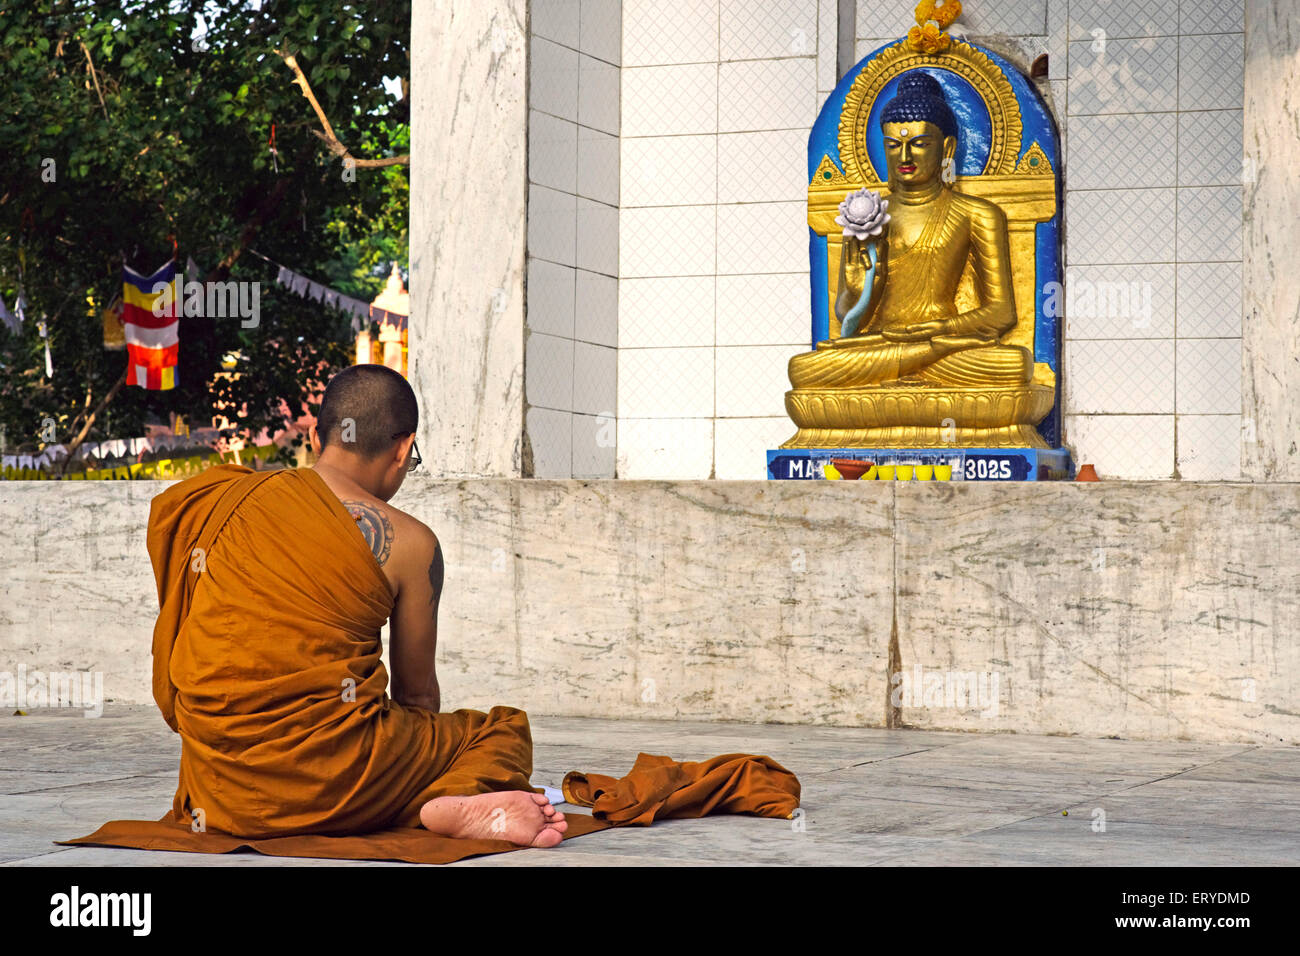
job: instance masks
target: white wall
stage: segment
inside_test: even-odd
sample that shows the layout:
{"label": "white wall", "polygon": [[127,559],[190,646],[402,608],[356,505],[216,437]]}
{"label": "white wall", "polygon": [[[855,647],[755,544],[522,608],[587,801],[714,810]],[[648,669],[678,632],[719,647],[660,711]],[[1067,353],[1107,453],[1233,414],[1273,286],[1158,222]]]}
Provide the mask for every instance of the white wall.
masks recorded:
{"label": "white wall", "polygon": [[[480,0],[451,16],[446,4],[414,3],[411,26],[412,66],[410,254],[410,380],[422,404],[419,443],[430,473],[446,476],[519,476],[525,463],[523,383],[519,371],[523,361],[526,185],[526,0]],[[465,108],[468,91],[473,91],[474,108]]]}
{"label": "white wall", "polygon": [[835,4],[808,0],[626,0],[624,8],[618,473],[620,477],[758,478],[764,475],[764,451],[794,434],[783,405],[789,356],[809,344],[809,300],[806,213],[806,142],[820,103],[819,89],[834,86]]}
{"label": "white wall", "polygon": [[535,0],[530,5],[530,88],[528,122],[528,211],[527,336],[525,355],[526,426],[533,454],[533,474],[538,477],[614,477],[618,268],[620,3],[616,0]]}

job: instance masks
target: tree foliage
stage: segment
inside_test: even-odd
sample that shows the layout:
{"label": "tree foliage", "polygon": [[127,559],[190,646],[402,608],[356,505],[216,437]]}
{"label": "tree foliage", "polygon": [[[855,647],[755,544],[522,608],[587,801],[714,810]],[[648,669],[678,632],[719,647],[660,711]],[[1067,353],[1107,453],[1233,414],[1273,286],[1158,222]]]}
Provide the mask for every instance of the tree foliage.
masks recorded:
{"label": "tree foliage", "polygon": [[[386,89],[384,79],[409,77],[410,0],[232,2],[228,0],[25,0],[0,6],[0,139],[6,154],[0,178],[0,294],[11,307],[21,285],[29,318],[19,335],[0,330],[0,419],[11,446],[24,442],[38,448],[42,420],[54,418],[60,442],[66,442],[124,372],[125,352],[103,350],[101,311],[120,293],[122,261],[149,275],[177,249],[179,266],[192,256],[210,280],[261,282],[260,324],[245,330],[237,318],[181,318],[177,388],[165,392],[122,387],[96,420],[90,438],[138,436],[147,420],[165,421],[171,411],[203,425],[227,402],[236,402],[238,431],[245,436],[285,426],[330,374],[351,362],[351,319],[274,285],[276,271],[249,248],[360,299],[377,295],[392,261],[406,261],[407,169],[401,166],[346,170],[313,133],[319,122],[276,50],[293,52],[341,140],[359,157],[404,154],[409,144],[407,101]],[[43,345],[35,325],[46,316],[55,374],[45,378]],[[237,356],[235,380],[217,374],[228,355]]]}

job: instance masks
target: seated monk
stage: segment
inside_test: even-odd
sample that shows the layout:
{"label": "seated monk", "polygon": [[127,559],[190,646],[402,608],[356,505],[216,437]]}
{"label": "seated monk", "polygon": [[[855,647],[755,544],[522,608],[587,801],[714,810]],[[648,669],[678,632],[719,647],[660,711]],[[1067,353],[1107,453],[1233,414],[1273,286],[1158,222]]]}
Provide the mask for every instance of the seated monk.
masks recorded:
{"label": "seated monk", "polygon": [[[328,384],[311,441],[320,458],[314,468],[264,472],[225,464],[174,486],[153,500],[147,537],[162,606],[154,636],[154,694],[166,720],[182,737],[180,780],[173,806],[173,820],[242,837],[358,834],[389,827],[420,827],[448,837],[507,840],[521,846],[550,847],[560,843],[568,826],[562,814],[529,785],[533,752],[527,715],[511,707],[441,713],[435,657],[444,561],[437,537],[425,524],[390,505],[414,459],[418,413],[415,395],[403,376],[381,365],[360,365],[339,372]],[[380,627],[389,622],[392,683],[381,659]]]}

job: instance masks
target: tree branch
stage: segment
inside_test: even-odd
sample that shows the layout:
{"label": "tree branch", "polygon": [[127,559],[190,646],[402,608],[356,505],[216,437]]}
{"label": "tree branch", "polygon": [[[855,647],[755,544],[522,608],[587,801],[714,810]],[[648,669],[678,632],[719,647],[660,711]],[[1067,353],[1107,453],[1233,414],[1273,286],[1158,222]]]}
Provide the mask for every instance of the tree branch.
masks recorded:
{"label": "tree branch", "polygon": [[83,407],[69,424],[69,431],[75,430],[90,411],[93,398],[93,391],[91,386],[88,386]]}
{"label": "tree branch", "polygon": [[89,49],[82,41],[80,45],[86,57],[89,71],[93,81],[105,119],[108,120],[108,116],[101,89],[98,80]]}
{"label": "tree branch", "polygon": [[314,110],[324,131],[312,130],[314,134],[324,142],[332,154],[343,158],[358,168],[377,168],[398,165],[409,166],[410,160],[409,154],[381,159],[356,159],[338,138],[323,109],[315,96],[307,79],[293,54],[276,49],[275,52],[280,56],[293,72],[297,83]]}
{"label": "tree branch", "polygon": [[126,382],[127,374],[125,368],[119,378],[104,396],[96,407],[91,413],[67,449],[67,456],[64,460],[61,473],[66,473],[68,465],[72,460],[74,454],[89,432],[97,417],[122,388]]}

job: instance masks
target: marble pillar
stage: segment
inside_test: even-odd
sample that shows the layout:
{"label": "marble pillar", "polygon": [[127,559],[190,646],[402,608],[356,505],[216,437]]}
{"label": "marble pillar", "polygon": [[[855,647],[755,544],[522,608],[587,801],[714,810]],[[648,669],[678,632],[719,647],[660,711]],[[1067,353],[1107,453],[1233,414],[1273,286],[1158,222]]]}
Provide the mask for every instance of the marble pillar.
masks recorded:
{"label": "marble pillar", "polygon": [[527,179],[526,0],[480,0],[474,3],[414,3],[411,34],[412,66],[410,269],[410,378],[421,406],[420,448],[429,474],[450,477],[516,477],[526,473],[523,432],[524,296]]}
{"label": "marble pillar", "polygon": [[1247,0],[1245,14],[1243,214],[1243,472],[1253,480],[1300,481],[1300,272],[1296,268],[1300,235],[1300,191],[1295,178],[1300,159],[1300,7],[1292,0]]}

